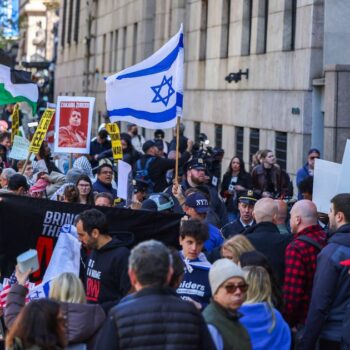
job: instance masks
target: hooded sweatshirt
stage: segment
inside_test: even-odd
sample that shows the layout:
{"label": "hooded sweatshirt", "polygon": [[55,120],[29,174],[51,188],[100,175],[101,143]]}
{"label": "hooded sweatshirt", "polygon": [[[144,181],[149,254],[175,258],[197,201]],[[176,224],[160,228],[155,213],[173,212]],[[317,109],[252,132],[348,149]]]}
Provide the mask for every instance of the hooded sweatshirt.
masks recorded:
{"label": "hooded sweatshirt", "polygon": [[122,297],[130,290],[130,283],[128,275],[128,265],[129,249],[125,248],[125,243],[113,238],[112,240],[99,249],[93,250],[88,259],[86,275],[86,295],[88,303],[97,303],[101,305],[106,312],[113,306],[117,304]]}
{"label": "hooded sweatshirt", "polygon": [[[288,325],[284,320],[281,314],[274,308],[271,310],[265,302],[242,305],[239,311],[243,316],[240,319],[241,324],[247,329],[250,337],[253,350],[275,349],[284,350],[289,350],[291,345],[291,333]],[[274,313],[275,319],[275,325],[273,329],[271,329],[272,321],[272,312]]]}

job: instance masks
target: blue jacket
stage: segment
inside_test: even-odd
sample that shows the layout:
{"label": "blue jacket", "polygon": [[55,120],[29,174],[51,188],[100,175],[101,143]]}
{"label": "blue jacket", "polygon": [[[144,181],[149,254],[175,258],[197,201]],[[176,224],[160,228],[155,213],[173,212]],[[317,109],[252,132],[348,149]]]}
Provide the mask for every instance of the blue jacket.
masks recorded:
{"label": "blue jacket", "polygon": [[117,190],[112,187],[114,186],[103,184],[98,178],[93,184],[93,191],[98,193],[107,192],[105,193],[110,193],[113,197],[115,200],[118,196],[117,195]]}
{"label": "blue jacket", "polygon": [[[306,177],[310,176],[308,168],[308,164],[306,163],[303,167],[298,170],[296,176],[296,182],[297,186],[299,185],[301,181],[303,181]],[[298,200],[303,199],[303,197],[298,188]]]}
{"label": "blue jacket", "polygon": [[306,322],[304,335],[302,341],[303,345],[303,349],[314,349],[318,338],[320,337],[329,340],[340,342],[342,337],[343,320],[345,319],[346,309],[350,301],[350,276],[348,273],[348,267],[340,266],[340,262],[350,258],[350,223],[340,227],[330,238],[326,247],[319,253],[317,261],[317,267],[315,275],[310,306]]}
{"label": "blue jacket", "polygon": [[[291,342],[291,333],[288,325],[283,318],[279,311],[273,308],[274,309],[270,310],[266,302],[242,305],[239,311],[243,316],[240,319],[241,324],[247,329],[250,337],[253,350],[263,350],[267,349],[284,350],[290,350]],[[275,314],[275,325],[272,331],[270,330],[272,323],[272,315],[271,311]]]}

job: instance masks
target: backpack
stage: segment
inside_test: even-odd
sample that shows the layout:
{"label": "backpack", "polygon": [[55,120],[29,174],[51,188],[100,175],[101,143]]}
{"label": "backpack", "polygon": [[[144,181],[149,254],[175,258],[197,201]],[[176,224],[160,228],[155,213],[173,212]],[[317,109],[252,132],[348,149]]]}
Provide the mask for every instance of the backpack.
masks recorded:
{"label": "backpack", "polygon": [[311,245],[316,248],[320,251],[321,251],[323,247],[316,241],[313,239],[305,235],[302,235],[298,237],[297,240],[305,242]]}
{"label": "backpack", "polygon": [[152,181],[149,175],[149,169],[152,162],[157,158],[152,156],[148,158],[144,164],[142,164],[142,159],[138,159],[136,162],[136,167],[135,180],[143,182],[147,184],[147,193],[153,193],[155,183]]}

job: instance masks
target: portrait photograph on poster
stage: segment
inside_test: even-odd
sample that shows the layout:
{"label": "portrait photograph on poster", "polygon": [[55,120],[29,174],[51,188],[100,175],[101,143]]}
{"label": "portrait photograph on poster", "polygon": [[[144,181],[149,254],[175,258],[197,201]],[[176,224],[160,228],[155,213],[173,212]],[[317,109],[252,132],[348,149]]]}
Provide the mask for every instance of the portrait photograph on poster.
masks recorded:
{"label": "portrait photograph on poster", "polygon": [[57,153],[89,153],[92,120],[95,98],[89,97],[63,96],[59,96],[57,99],[57,106],[55,120],[55,130],[54,151]]}

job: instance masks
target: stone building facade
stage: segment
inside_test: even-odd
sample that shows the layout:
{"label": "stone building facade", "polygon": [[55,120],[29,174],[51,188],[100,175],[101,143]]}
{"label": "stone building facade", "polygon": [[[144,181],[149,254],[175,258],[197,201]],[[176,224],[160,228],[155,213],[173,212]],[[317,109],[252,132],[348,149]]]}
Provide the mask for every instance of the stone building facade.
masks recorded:
{"label": "stone building facade", "polygon": [[[350,30],[347,24],[350,17],[350,2],[346,0],[335,1],[331,0],[62,0],[60,11],[59,45],[55,86],[56,94],[96,96],[96,124],[100,123],[105,110],[104,98],[105,92],[104,77],[142,60],[160,47],[184,24],[185,48],[184,114],[187,136],[195,139],[201,131],[206,133],[212,145],[225,148],[225,165],[233,155],[238,154],[249,164],[253,153],[260,148],[270,148],[276,153],[279,163],[292,175],[305,161],[307,151],[311,146],[319,148],[326,159],[339,161],[350,129],[349,106],[350,55],[343,51],[345,42],[350,43]],[[153,131],[145,130],[146,136],[152,136]],[[228,82],[229,78],[236,78],[237,82]]]}

